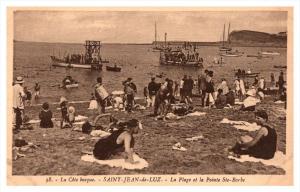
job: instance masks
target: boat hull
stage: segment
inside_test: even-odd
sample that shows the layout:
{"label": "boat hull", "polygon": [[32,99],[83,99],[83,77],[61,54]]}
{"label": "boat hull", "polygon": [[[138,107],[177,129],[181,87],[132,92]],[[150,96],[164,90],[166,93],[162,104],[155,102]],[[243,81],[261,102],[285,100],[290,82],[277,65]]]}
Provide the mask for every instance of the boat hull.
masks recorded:
{"label": "boat hull", "polygon": [[269,55],[278,56],[281,54],[277,52],[261,52],[262,55]]}
{"label": "boat hull", "polygon": [[102,64],[88,64],[72,63],[66,63],[60,59],[57,58],[53,56],[50,56],[52,61],[52,65],[53,67],[57,67],[74,68],[89,69],[93,69],[100,70],[102,69]]}
{"label": "boat hull", "polygon": [[64,85],[59,86],[62,88],[67,88],[65,89],[74,88],[78,88],[79,84],[77,83],[74,84]]}
{"label": "boat hull", "polygon": [[199,61],[200,62],[194,61],[196,62],[183,62],[167,61],[161,61],[160,64],[163,65],[179,66],[186,67],[203,67],[203,63]]}
{"label": "boat hull", "polygon": [[53,63],[52,66],[57,67],[61,67],[76,68],[91,69],[91,65],[81,64],[76,64],[68,63],[70,64],[66,63]]}
{"label": "boat hull", "polygon": [[109,71],[117,72],[121,72],[121,68],[117,67],[114,67],[106,66],[106,70]]}

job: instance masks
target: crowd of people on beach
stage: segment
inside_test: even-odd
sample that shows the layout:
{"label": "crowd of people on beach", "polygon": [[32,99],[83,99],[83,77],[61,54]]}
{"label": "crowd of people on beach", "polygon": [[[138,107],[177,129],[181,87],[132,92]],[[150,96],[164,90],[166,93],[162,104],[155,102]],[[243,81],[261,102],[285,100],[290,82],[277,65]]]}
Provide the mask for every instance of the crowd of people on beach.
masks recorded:
{"label": "crowd of people on beach", "polygon": [[[171,112],[177,115],[181,116],[193,111],[195,106],[192,98],[195,96],[200,97],[201,107],[208,109],[214,108],[218,109],[229,108],[233,108],[237,100],[243,104],[238,110],[249,111],[254,111],[257,123],[262,126],[254,138],[246,137],[241,137],[231,151],[237,154],[249,154],[256,157],[267,158],[272,158],[274,154],[274,145],[276,149],[276,131],[267,124],[268,116],[265,111],[257,111],[255,107],[260,100],[263,100],[266,88],[266,83],[263,77],[254,79],[254,82],[250,85],[245,86],[244,77],[237,74],[232,86],[228,85],[226,79],[222,78],[220,83],[216,85],[214,78],[214,71],[205,70],[195,79],[191,76],[184,75],[179,81],[166,78],[164,82],[156,82],[156,78],[152,76],[148,85],[144,87],[144,102],[145,106],[140,105],[135,99],[137,92],[137,87],[130,77],[122,82],[124,89],[121,91],[115,91],[110,94],[106,89],[103,83],[102,77],[98,77],[94,86],[89,109],[97,110],[98,115],[93,122],[88,122],[81,127],[87,131],[96,127],[95,123],[100,118],[106,116],[110,116],[110,122],[109,129],[112,125],[118,130],[114,132],[108,137],[97,142],[93,151],[94,156],[99,159],[108,159],[118,149],[124,147],[127,154],[127,160],[133,164],[132,154],[133,154],[134,139],[133,135],[137,133],[142,127],[141,121],[135,119],[131,119],[127,121],[119,121],[105,111],[109,105],[116,110],[126,111],[127,113],[131,113],[138,107],[142,107],[151,109],[156,120],[161,119],[165,121],[167,114]],[[31,93],[23,86],[24,80],[20,75],[15,81],[13,87],[14,134],[20,131],[24,119],[26,100],[31,100]],[[75,120],[75,107],[70,105],[65,97],[61,97],[59,102],[61,113],[61,128],[73,127]],[[49,102],[44,102],[42,106],[39,116],[41,128],[53,128],[54,126],[52,119],[53,115],[49,107]],[[276,83],[273,72],[271,75],[271,86],[278,86],[277,97],[280,100],[286,102],[286,91],[284,77],[282,71]],[[34,99],[40,98],[40,86],[37,82],[34,87]]]}

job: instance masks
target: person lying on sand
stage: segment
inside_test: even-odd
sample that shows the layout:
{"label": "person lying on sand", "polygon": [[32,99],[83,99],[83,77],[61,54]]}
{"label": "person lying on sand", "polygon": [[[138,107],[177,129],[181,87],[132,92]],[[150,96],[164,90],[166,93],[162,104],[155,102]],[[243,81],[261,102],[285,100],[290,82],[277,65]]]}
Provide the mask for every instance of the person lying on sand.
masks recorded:
{"label": "person lying on sand", "polygon": [[117,153],[125,150],[127,157],[125,161],[130,163],[134,163],[133,156],[134,139],[133,135],[138,133],[139,129],[142,129],[142,125],[141,122],[136,119],[130,119],[126,124],[123,129],[118,129],[117,131],[113,131],[112,134],[105,138],[98,140],[94,147],[93,153],[94,157],[100,160],[103,160],[108,159],[113,155]]}
{"label": "person lying on sand", "polygon": [[241,155],[248,155],[256,158],[267,159],[271,159],[273,158],[276,151],[277,138],[277,134],[275,129],[273,128],[268,124],[267,123],[268,119],[268,115],[267,114],[264,110],[260,110],[260,111],[255,112],[255,115],[256,123],[262,127],[258,130],[258,131],[255,137],[253,138],[247,135],[245,136],[240,137],[234,147],[230,149],[230,152],[232,152],[238,156]]}

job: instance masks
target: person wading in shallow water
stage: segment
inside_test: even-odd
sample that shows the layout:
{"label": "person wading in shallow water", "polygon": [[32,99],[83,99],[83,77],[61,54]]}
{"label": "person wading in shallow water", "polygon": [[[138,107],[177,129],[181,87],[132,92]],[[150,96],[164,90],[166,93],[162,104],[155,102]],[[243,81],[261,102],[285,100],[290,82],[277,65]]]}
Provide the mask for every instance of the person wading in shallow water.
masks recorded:
{"label": "person wading in shallow water", "polygon": [[240,155],[248,155],[256,158],[267,159],[271,159],[273,158],[276,151],[277,141],[277,134],[275,129],[270,126],[267,122],[268,120],[268,116],[266,112],[262,110],[255,112],[255,115],[256,123],[261,126],[261,127],[254,138],[251,137],[247,135],[243,136],[239,139],[238,140],[236,144],[230,151],[239,156]]}
{"label": "person wading in shallow water", "polygon": [[121,152],[125,150],[127,157],[125,161],[130,163],[134,163],[133,154],[134,153],[133,149],[135,141],[134,142],[134,137],[133,135],[138,133],[139,129],[143,129],[141,122],[136,119],[132,119],[122,124],[123,129],[122,127],[116,131],[112,132],[112,134],[107,137],[103,139],[100,139],[95,145],[93,152],[94,157],[100,160],[103,160],[108,159],[113,155],[119,152]]}

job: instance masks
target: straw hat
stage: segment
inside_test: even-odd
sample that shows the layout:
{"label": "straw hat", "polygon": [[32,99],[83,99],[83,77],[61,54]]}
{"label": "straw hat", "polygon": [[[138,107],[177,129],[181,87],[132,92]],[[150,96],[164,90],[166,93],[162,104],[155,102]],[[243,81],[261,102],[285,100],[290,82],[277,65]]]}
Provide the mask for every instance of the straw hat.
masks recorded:
{"label": "straw hat", "polygon": [[72,106],[71,105],[68,109],[68,112],[71,113],[75,113],[75,108]]}
{"label": "straw hat", "polygon": [[15,84],[20,84],[24,83],[24,80],[22,76],[18,76],[15,81]]}

